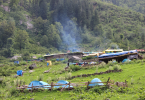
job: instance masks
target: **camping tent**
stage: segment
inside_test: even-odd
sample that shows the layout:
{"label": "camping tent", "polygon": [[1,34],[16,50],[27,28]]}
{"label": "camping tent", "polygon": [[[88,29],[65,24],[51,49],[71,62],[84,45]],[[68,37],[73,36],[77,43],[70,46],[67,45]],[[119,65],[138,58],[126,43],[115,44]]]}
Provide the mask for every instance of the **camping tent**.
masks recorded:
{"label": "camping tent", "polygon": [[29,85],[28,87],[27,89],[31,89],[33,88],[28,88],[30,87],[32,87],[32,83],[33,85],[34,86],[38,86],[40,87],[33,87],[35,88],[41,88],[48,89],[52,86],[41,86],[44,85],[50,85],[48,83],[41,81],[32,81]]}
{"label": "camping tent", "polygon": [[[67,86],[65,84],[68,84],[69,82],[64,80],[61,80],[57,82],[56,85],[60,85],[60,86],[54,86],[54,88],[60,88],[60,87],[65,87],[65,88],[68,88],[69,87],[69,85],[67,85]],[[61,84],[64,84],[64,85],[61,85]],[[73,86],[70,86],[70,87],[73,87]],[[66,87],[65,86],[66,86]]]}
{"label": "camping tent", "polygon": [[102,83],[94,83],[97,82],[102,82],[100,79],[96,78],[95,78],[90,82],[92,83],[88,85],[92,87],[93,86],[105,85]]}
{"label": "camping tent", "polygon": [[18,70],[17,73],[18,76],[22,76],[23,75],[23,71],[22,70]]}
{"label": "camping tent", "polygon": [[82,60],[82,59],[76,56],[72,56],[68,61],[69,62],[79,61],[80,63]]}

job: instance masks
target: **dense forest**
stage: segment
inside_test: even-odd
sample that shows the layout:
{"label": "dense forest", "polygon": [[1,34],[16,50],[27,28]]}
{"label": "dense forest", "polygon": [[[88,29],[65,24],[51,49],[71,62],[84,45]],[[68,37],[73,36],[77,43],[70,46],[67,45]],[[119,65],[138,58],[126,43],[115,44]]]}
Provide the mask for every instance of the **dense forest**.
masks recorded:
{"label": "dense forest", "polygon": [[[144,48],[145,44],[144,42],[145,38],[145,20],[144,11],[137,10],[128,5],[134,4],[134,2],[138,2],[143,9],[143,0],[114,0],[116,1],[110,0],[51,0],[0,0],[0,55],[6,57],[10,57],[15,54],[32,53],[47,53],[66,52],[67,50],[76,51],[101,51],[108,48],[122,48],[125,50],[135,49],[140,48]],[[118,7],[123,4],[127,4],[127,7]],[[114,3],[112,4],[106,2],[106,1]],[[130,4],[124,2],[128,1]],[[129,8],[134,10],[127,9]]]}
{"label": "dense forest", "polygon": [[120,6],[127,9],[131,9],[135,11],[140,12],[144,14],[145,14],[145,1],[143,0],[101,0],[104,2],[105,1],[109,3],[113,3],[115,5]]}

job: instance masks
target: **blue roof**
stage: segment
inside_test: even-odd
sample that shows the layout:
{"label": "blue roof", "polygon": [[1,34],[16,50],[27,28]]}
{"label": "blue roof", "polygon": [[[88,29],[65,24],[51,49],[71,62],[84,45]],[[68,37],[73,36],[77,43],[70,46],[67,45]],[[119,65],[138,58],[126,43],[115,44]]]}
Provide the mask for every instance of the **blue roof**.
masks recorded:
{"label": "blue roof", "polygon": [[127,51],[116,53],[112,53],[100,55],[99,58],[110,57],[118,56],[130,53],[138,53],[137,50],[133,50],[131,51]]}
{"label": "blue roof", "polygon": [[32,83],[34,87],[35,86],[39,86],[41,87],[35,87],[37,88],[41,88],[48,89],[52,86],[41,86],[42,85],[50,85],[48,83],[41,81],[33,81],[29,84],[28,88],[27,89],[32,89],[30,88],[29,87],[32,87]]}
{"label": "blue roof", "polygon": [[93,83],[96,82],[102,82],[100,79],[96,78],[95,78],[90,82],[93,84],[89,84],[89,86],[93,86],[104,85],[103,83]]}
{"label": "blue roof", "polygon": [[[59,85],[59,84],[64,84],[64,85],[60,85],[60,86],[54,86],[54,88],[60,88],[60,87],[65,87],[65,88],[68,88],[69,87],[69,85],[67,85],[67,86],[65,84],[68,84],[69,82],[64,80],[61,80],[57,82],[56,85]],[[70,87],[73,87],[73,86],[70,86]],[[65,86],[66,86],[66,87]]]}

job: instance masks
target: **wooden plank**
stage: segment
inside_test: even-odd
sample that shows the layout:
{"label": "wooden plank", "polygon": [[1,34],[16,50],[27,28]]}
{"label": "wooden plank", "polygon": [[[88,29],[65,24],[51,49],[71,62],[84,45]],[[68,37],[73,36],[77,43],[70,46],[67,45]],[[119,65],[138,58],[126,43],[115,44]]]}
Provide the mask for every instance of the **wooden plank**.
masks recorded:
{"label": "wooden plank", "polygon": [[107,81],[106,87],[107,85],[108,87],[109,88],[108,82],[109,84],[110,76]]}
{"label": "wooden plank", "polygon": [[61,93],[63,90],[68,84],[67,84],[61,89]]}
{"label": "wooden plank", "polygon": [[87,89],[89,89],[89,84],[90,82],[88,80]]}

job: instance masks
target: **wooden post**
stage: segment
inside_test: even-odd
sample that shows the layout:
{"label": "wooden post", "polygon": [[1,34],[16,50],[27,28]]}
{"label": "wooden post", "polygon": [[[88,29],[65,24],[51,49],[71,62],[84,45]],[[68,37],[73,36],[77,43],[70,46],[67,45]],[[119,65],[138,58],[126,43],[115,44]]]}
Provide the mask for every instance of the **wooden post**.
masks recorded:
{"label": "wooden post", "polygon": [[107,84],[106,84],[108,87],[109,88],[108,82],[109,84],[110,76],[107,81]]}
{"label": "wooden post", "polygon": [[32,82],[32,87],[31,92],[33,92],[33,84]]}
{"label": "wooden post", "polygon": [[53,81],[51,84],[51,91],[53,88]]}
{"label": "wooden post", "polygon": [[125,84],[127,88],[128,86],[127,85],[127,81],[125,79]]}
{"label": "wooden post", "polygon": [[90,82],[88,80],[87,89],[89,89],[89,84]]}

